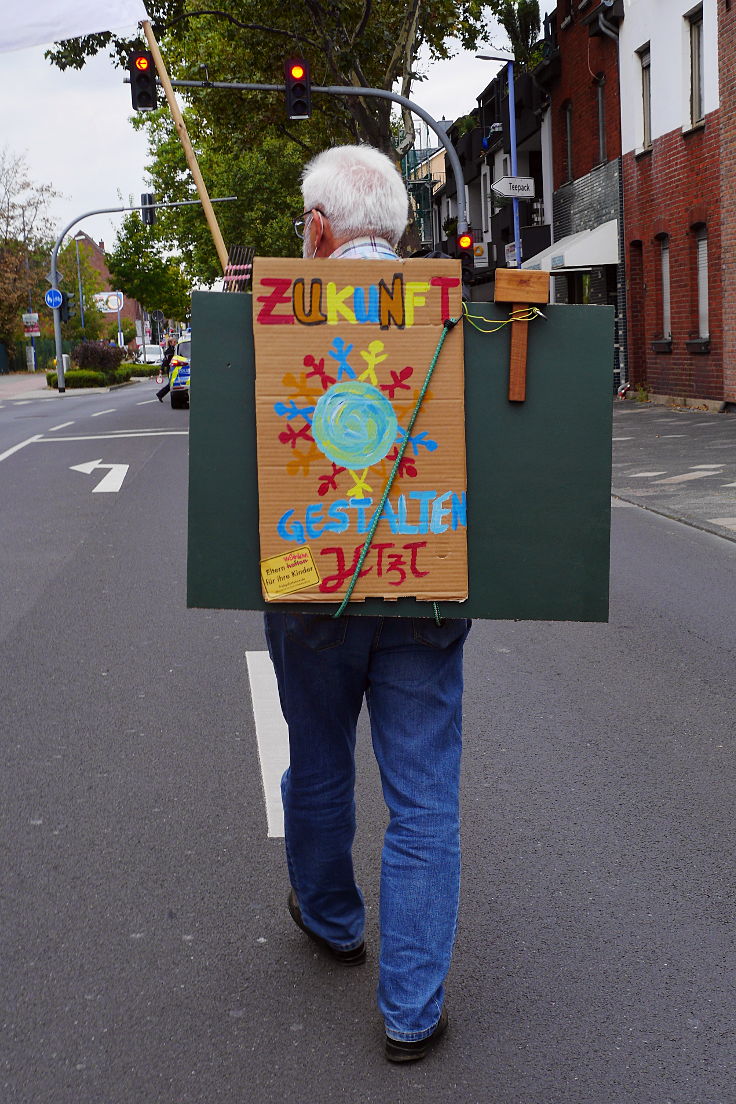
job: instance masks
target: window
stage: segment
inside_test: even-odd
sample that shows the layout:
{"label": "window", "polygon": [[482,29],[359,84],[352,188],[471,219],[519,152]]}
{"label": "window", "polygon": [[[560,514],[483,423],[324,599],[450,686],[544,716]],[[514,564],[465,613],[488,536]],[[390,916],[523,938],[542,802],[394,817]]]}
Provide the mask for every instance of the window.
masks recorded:
{"label": "window", "polygon": [[490,216],[491,200],[490,196],[491,188],[490,168],[486,165],[481,166],[481,182],[480,186],[481,194],[481,228],[484,235],[490,232]]}
{"label": "window", "polygon": [[708,244],[706,227],[702,226],[695,231],[696,246],[696,271],[697,293],[698,323],[698,337],[702,340],[709,339],[708,269]]}
{"label": "window", "polygon": [[642,109],[642,148],[649,148],[652,143],[651,116],[651,82],[650,53],[649,44],[639,52],[641,71]]}
{"label": "window", "polygon": [[573,143],[572,106],[572,102],[567,102],[564,107],[563,111],[565,134],[565,144],[564,149],[565,153],[564,180],[568,182],[573,180]]}
{"label": "window", "polygon": [[703,90],[703,12],[702,6],[689,16],[690,30],[690,120],[691,126],[703,121],[704,115]]}
{"label": "window", "polygon": [[662,339],[671,340],[671,309],[670,286],[670,242],[669,237],[665,235],[660,240],[661,300],[662,326]]}
{"label": "window", "polygon": [[601,74],[596,80],[597,115],[598,117],[598,160],[601,164],[606,161],[605,107],[604,92],[605,81],[605,77]]}

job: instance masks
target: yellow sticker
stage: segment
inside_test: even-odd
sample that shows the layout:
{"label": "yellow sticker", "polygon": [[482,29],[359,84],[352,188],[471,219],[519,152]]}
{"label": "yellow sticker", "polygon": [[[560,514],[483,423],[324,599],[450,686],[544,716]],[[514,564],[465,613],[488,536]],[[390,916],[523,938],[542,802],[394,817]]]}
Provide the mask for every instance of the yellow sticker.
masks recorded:
{"label": "yellow sticker", "polygon": [[304,546],[261,561],[261,579],[266,598],[273,598],[303,590],[321,581],[309,547]]}

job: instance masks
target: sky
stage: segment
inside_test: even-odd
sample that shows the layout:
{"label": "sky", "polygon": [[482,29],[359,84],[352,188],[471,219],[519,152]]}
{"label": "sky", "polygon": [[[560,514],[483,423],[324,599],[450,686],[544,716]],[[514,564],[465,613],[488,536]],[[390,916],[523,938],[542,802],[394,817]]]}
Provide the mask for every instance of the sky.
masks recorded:
{"label": "sky", "polygon": [[[0,54],[0,146],[13,156],[24,155],[32,181],[50,184],[62,195],[50,205],[50,213],[59,233],[69,222],[87,211],[126,205],[132,195],[136,203],[149,186],[146,178],[147,144],[145,135],[132,129],[130,87],[122,82],[125,75],[104,53],[90,60],[81,71],[60,71],[43,58],[44,47],[34,47]],[[435,118],[458,118],[475,107],[475,99],[501,67],[501,63],[476,61],[473,53],[461,52],[455,59],[427,67],[428,79],[415,84],[412,98]],[[72,232],[83,230],[110,250],[124,215],[118,214],[84,218]],[[489,39],[498,50],[503,47],[503,33],[492,27]],[[545,13],[555,7],[555,0],[541,0],[540,9]],[[481,45],[479,52],[497,52]]]}

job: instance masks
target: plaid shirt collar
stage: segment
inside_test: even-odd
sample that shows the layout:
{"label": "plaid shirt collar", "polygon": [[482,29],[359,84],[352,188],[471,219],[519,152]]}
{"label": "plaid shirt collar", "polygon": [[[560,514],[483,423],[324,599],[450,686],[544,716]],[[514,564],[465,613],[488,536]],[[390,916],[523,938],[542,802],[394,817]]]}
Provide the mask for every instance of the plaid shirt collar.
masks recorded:
{"label": "plaid shirt collar", "polygon": [[398,255],[391,245],[383,238],[372,235],[355,238],[342,244],[330,255],[330,259],[348,258],[361,259],[398,259]]}

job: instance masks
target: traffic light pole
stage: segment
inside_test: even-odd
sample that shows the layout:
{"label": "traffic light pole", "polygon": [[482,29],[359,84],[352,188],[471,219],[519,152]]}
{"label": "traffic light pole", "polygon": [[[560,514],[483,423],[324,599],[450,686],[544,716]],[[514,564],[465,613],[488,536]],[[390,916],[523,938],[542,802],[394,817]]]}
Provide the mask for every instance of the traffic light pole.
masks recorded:
{"label": "traffic light pole", "polygon": [[[454,177],[457,193],[458,233],[468,229],[464,180],[459,158],[445,131],[431,115],[413,101],[399,94],[380,89],[349,86],[319,86],[311,85],[311,92],[342,96],[356,96],[386,99],[407,108],[422,119],[434,132],[446,151]],[[173,80],[169,82],[172,87],[229,89],[241,91],[269,91],[286,93],[286,85],[208,81],[187,81]]]}
{"label": "traffic light pole", "polygon": [[[142,205],[138,205],[92,210],[79,215],[64,228],[56,240],[51,255],[51,268],[49,276],[52,288],[58,288],[59,279],[58,266],[58,253],[64,238],[72,228],[85,218],[108,213],[117,213],[142,210]],[[65,384],[63,358],[60,307],[53,308],[55,345],[57,372],[57,388],[60,394],[65,392]],[[199,205],[202,200],[198,200],[157,203],[155,207],[178,207],[186,205]],[[223,197],[209,201],[213,203],[232,201],[239,197]]]}

